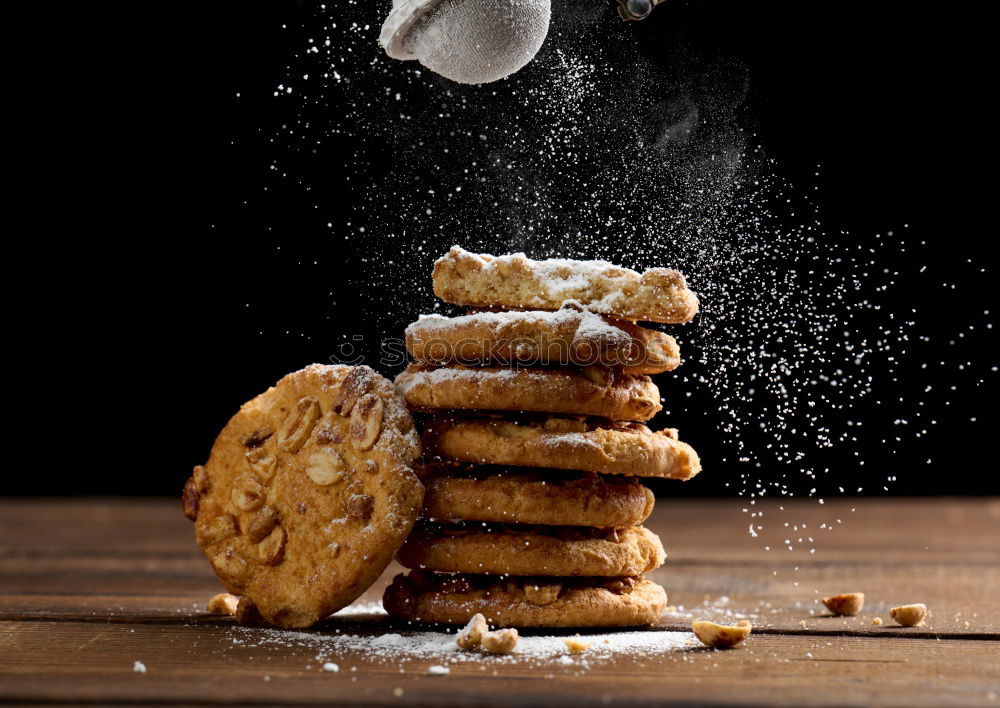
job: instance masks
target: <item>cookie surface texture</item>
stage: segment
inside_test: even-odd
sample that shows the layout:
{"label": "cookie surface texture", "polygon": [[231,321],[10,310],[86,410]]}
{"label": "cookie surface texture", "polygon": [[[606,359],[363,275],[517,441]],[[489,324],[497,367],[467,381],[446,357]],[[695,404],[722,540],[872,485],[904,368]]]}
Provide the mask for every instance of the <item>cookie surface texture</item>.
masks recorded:
{"label": "cookie surface texture", "polygon": [[526,420],[485,417],[460,418],[447,416],[436,416],[429,419],[424,432],[423,443],[426,460],[456,460],[486,465],[508,465],[589,471],[630,476],[667,478],[685,480],[694,477],[701,469],[700,459],[691,446],[678,440],[675,428],[654,432],[640,423],[593,422],[554,417]]}
{"label": "cookie surface texture", "polygon": [[366,367],[312,365],[284,377],[275,386],[242,406],[216,439],[207,464],[196,468],[183,493],[185,515],[195,520],[196,539],[226,589],[252,603],[266,622],[285,627],[306,627],[352,602],[381,574],[410,531],[422,504],[423,488],[412,468],[421,451],[410,413],[392,383]]}
{"label": "cookie surface texture", "polygon": [[648,488],[635,482],[634,478],[605,478],[598,475],[570,473],[562,474],[518,472],[513,468],[508,471],[469,475],[445,471],[422,478],[426,490],[422,515],[426,518],[445,520],[461,520],[566,526],[621,527],[641,524],[652,512],[655,497]]}
{"label": "cookie surface texture", "polygon": [[632,321],[642,320],[666,323],[682,323],[690,321],[698,311],[698,297],[688,289],[683,275],[672,269],[656,268],[640,273],[602,261],[581,261],[558,259],[534,261],[519,253],[497,257],[487,254],[473,254],[455,245],[448,253],[435,262],[433,273],[434,294],[447,302],[464,306],[557,310],[568,300],[575,300],[592,311]]}
{"label": "cookie surface texture", "polygon": [[398,575],[384,593],[383,604],[391,616],[410,621],[463,625],[477,613],[483,614],[491,625],[502,627],[623,627],[648,625],[658,620],[666,607],[667,595],[661,586],[642,578],[599,579],[521,578],[502,579],[491,576],[443,576],[413,570],[409,575]]}
{"label": "cookie surface texture", "polygon": [[453,365],[438,368],[428,364],[413,363],[395,381],[411,410],[458,409],[493,411],[527,411],[603,417],[613,420],[646,421],[661,410],[659,390],[649,377],[622,374],[613,369],[597,366],[575,369],[469,367]]}
{"label": "cookie surface texture", "polygon": [[660,567],[667,557],[657,535],[642,527],[631,527],[621,530],[539,526],[515,527],[502,526],[495,528],[479,525],[461,526],[420,522],[399,552],[397,558],[404,567],[437,571],[497,575],[536,576],[595,576],[604,577],[637,576]]}
{"label": "cookie surface texture", "polygon": [[655,374],[676,369],[680,364],[680,349],[675,339],[667,334],[590,312],[577,303],[566,303],[557,311],[529,311],[485,312],[449,318],[438,315],[425,315],[406,328],[406,349],[415,360],[441,365],[453,362],[467,365],[494,364],[502,366],[525,364],[621,367],[625,374]]}

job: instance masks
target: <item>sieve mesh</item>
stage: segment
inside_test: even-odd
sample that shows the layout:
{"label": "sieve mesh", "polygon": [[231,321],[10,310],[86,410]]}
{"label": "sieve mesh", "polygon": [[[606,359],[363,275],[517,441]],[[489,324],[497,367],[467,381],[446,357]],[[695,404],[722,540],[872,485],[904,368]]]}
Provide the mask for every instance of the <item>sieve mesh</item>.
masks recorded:
{"label": "sieve mesh", "polygon": [[432,71],[460,83],[477,84],[495,81],[516,72],[533,59],[547,35],[550,16],[550,0],[442,0],[438,2],[401,3],[396,6],[383,29],[382,42],[390,56],[406,59],[413,58]]}

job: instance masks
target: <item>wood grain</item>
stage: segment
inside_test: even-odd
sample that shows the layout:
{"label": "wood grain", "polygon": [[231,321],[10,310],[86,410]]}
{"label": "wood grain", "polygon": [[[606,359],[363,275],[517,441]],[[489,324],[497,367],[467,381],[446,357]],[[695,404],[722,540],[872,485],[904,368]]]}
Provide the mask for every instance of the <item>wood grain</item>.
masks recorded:
{"label": "wood grain", "polygon": [[[597,705],[652,702],[664,704],[725,703],[792,705],[991,705],[990,693],[1000,681],[996,646],[984,641],[763,635],[752,637],[744,647],[729,651],[683,650],[658,656],[591,661],[585,670],[578,659],[568,666],[552,661],[484,658],[475,662],[452,665],[449,676],[428,675],[428,667],[437,661],[418,659],[404,662],[356,653],[337,654],[338,673],[324,672],[312,649],[291,644],[247,646],[233,641],[245,641],[246,630],[204,625],[113,624],[24,622],[6,624],[0,634],[3,698],[10,701],[70,701],[108,704],[121,702],[334,704],[499,705],[520,701],[536,705]],[[145,674],[132,671],[137,659],[147,667]]]}
{"label": "wood grain", "polygon": [[[183,703],[284,703],[498,705],[514,701],[542,705],[585,705],[620,702],[851,705],[1000,705],[1000,499],[773,501],[751,505],[741,500],[660,500],[648,525],[661,536],[669,554],[668,564],[653,576],[669,590],[671,607],[659,625],[686,632],[693,618],[731,619],[749,617],[756,627],[749,646],[729,652],[675,652],[646,660],[632,656],[594,662],[585,672],[550,661],[462,665],[443,677],[426,675],[426,662],[388,663],[372,656],[344,655],[336,662],[358,670],[331,674],[319,671],[313,654],[299,647],[241,647],[229,620],[204,615],[204,602],[220,589],[174,500],[120,500],[0,501],[0,702]],[[866,610],[857,618],[826,617],[818,597],[848,591],[866,592]],[[926,602],[932,614],[925,628],[892,628],[887,608],[906,602]],[[316,631],[386,632],[404,629],[379,621],[358,626],[332,620]],[[361,601],[374,601],[397,568],[391,568]],[[136,658],[150,667],[144,675],[131,671]],[[871,625],[876,615],[886,624]]]}

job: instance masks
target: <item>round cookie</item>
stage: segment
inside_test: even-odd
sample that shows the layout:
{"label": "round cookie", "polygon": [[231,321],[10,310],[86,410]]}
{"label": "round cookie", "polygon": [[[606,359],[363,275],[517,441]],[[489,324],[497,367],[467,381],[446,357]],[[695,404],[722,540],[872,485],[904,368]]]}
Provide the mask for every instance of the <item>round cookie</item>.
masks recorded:
{"label": "round cookie", "polygon": [[434,294],[447,302],[464,306],[525,309],[558,310],[566,300],[576,300],[592,311],[634,321],[643,320],[667,323],[689,322],[698,311],[698,297],[686,287],[685,277],[675,270],[664,268],[649,269],[641,274],[603,261],[585,261],[558,259],[534,261],[519,253],[497,257],[487,254],[474,254],[454,245],[448,254],[435,261],[433,273]]}
{"label": "round cookie", "polygon": [[563,526],[623,527],[641,524],[651,513],[654,503],[654,494],[634,478],[608,477],[587,473],[542,473],[529,470],[497,470],[489,468],[473,468],[467,471],[448,465],[431,465],[429,473],[420,474],[426,490],[422,516],[433,519],[540,524]]}
{"label": "round cookie", "polygon": [[632,627],[652,624],[660,618],[666,606],[668,596],[661,586],[643,578],[600,579],[596,578],[500,578],[493,576],[441,575],[413,570],[407,575],[399,574],[386,590],[383,599],[384,608],[392,616],[406,621],[464,625],[477,613],[483,614],[491,625],[501,627]]}
{"label": "round cookie", "polygon": [[454,365],[438,368],[429,364],[413,363],[394,380],[411,410],[458,409],[494,411],[526,411],[602,417],[614,420],[647,421],[662,409],[658,388],[648,376],[625,375],[601,366],[560,369],[472,367]]}
{"label": "round cookie", "polygon": [[196,539],[228,592],[244,596],[267,622],[286,627],[306,627],[352,602],[378,578],[410,531],[422,504],[423,488],[411,467],[421,452],[411,417],[393,384],[366,367],[312,365],[282,378],[275,386],[242,406],[217,437],[206,465],[196,467],[184,490],[184,513],[196,522]]}
{"label": "round cookie", "polygon": [[641,526],[617,530],[577,527],[442,524],[420,521],[397,555],[397,559],[404,567],[437,571],[497,575],[536,576],[580,576],[611,577],[640,575],[660,567],[667,557],[657,535]]}
{"label": "round cookie", "polygon": [[494,364],[504,366],[525,364],[621,367],[623,374],[655,374],[676,369],[680,364],[680,351],[675,339],[663,333],[590,312],[574,301],[569,301],[556,311],[527,311],[481,312],[450,318],[437,315],[424,315],[406,328],[406,349],[415,360],[439,365],[454,362],[467,365]]}
{"label": "round cookie", "polygon": [[678,440],[676,428],[653,432],[643,424],[547,417],[543,418],[516,417],[506,418],[478,417],[460,418],[440,416],[429,419],[424,431],[423,444],[425,458],[429,460],[454,460],[490,465],[507,465],[590,471],[609,474],[688,480],[700,472],[701,465],[697,454],[691,446]]}

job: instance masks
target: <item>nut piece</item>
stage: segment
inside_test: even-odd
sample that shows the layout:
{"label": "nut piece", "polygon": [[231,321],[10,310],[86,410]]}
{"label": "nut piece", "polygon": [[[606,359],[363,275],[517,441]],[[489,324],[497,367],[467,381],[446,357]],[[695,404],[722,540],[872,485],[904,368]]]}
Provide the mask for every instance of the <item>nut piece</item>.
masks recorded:
{"label": "nut piece", "polygon": [[238,605],[240,598],[230,593],[221,593],[212,597],[207,604],[206,611],[213,614],[222,615],[236,615]]}
{"label": "nut piece", "polygon": [[266,425],[258,429],[241,437],[240,442],[249,449],[253,449],[261,447],[274,432],[270,426]]}
{"label": "nut piece", "polygon": [[570,637],[563,639],[569,653],[574,654],[579,654],[585,652],[590,648],[591,644],[590,642],[579,639],[579,633],[573,637]]}
{"label": "nut piece", "polygon": [[274,456],[265,456],[263,453],[263,448],[254,448],[246,453],[249,468],[256,478],[265,484],[270,482],[274,475],[277,461]]}
{"label": "nut piece", "polygon": [[484,635],[481,640],[481,648],[487,652],[495,654],[509,654],[516,648],[519,638],[518,633],[516,629],[510,628],[489,632]]}
{"label": "nut piece", "polygon": [[358,520],[366,524],[371,517],[374,509],[374,500],[371,496],[362,494],[355,494],[348,499],[346,507],[347,514],[350,518]]}
{"label": "nut piece", "polygon": [[200,493],[197,487],[196,479],[193,475],[187,481],[184,486],[182,494],[182,509],[185,517],[192,521],[196,521],[200,502]]}
{"label": "nut piece", "polygon": [[927,609],[925,604],[919,603],[895,607],[890,610],[890,614],[891,618],[901,625],[906,627],[915,626],[922,624],[927,614]]}
{"label": "nut piece", "polygon": [[279,433],[279,445],[285,450],[293,454],[299,450],[308,438],[321,414],[319,403],[314,397],[305,397],[298,402],[295,408],[287,417]]}
{"label": "nut piece", "polygon": [[352,440],[356,449],[363,451],[371,449],[378,440],[382,432],[383,414],[383,404],[381,399],[372,392],[363,396],[354,407],[351,416],[350,432]]}
{"label": "nut piece", "polygon": [[248,571],[248,566],[246,560],[235,552],[233,548],[228,548],[217,554],[211,559],[211,563],[217,574],[226,584],[238,587],[242,587]]}
{"label": "nut piece", "polygon": [[342,479],[347,467],[341,455],[333,448],[327,447],[319,450],[310,455],[305,473],[313,483],[322,486],[328,486]]}
{"label": "nut piece", "polygon": [[355,367],[344,379],[332,404],[333,410],[341,416],[346,417],[350,415],[356,403],[367,391],[373,379],[374,371],[368,367]]}
{"label": "nut piece", "polygon": [[287,536],[283,528],[276,526],[266,538],[259,543],[257,547],[258,556],[261,562],[267,565],[274,566],[278,565],[284,560],[284,553]]}
{"label": "nut piece", "polygon": [[524,585],[524,592],[528,601],[536,605],[542,606],[550,603],[556,600],[562,588],[562,583],[538,584],[534,584],[528,583]]}
{"label": "nut piece", "polygon": [[858,614],[863,607],[865,597],[864,593],[846,593],[825,598],[821,601],[833,615],[840,616],[853,616]]}
{"label": "nut piece", "polygon": [[742,620],[735,626],[724,626],[705,620],[696,620],[692,625],[692,631],[702,643],[711,648],[731,648],[744,640],[751,634],[751,624],[746,620]]}
{"label": "nut piece", "polygon": [[243,477],[231,491],[231,500],[235,508],[241,511],[252,511],[261,507],[264,503],[266,491],[265,487],[256,480],[249,477]]}
{"label": "nut piece", "polygon": [[196,538],[199,545],[203,547],[212,545],[235,536],[239,533],[239,528],[236,520],[234,516],[228,514],[224,514],[216,518],[203,527],[199,525],[196,529]]}
{"label": "nut piece", "polygon": [[269,535],[278,522],[279,518],[279,513],[274,507],[266,506],[252,517],[246,527],[246,537],[253,543],[257,543]]}
{"label": "nut piece", "polygon": [[193,468],[192,477],[194,479],[197,491],[201,494],[205,494],[210,490],[211,482],[207,472],[202,464]]}
{"label": "nut piece", "polygon": [[473,616],[469,622],[456,636],[456,643],[461,649],[472,650],[479,647],[483,638],[489,631],[488,625],[483,615],[478,613]]}

